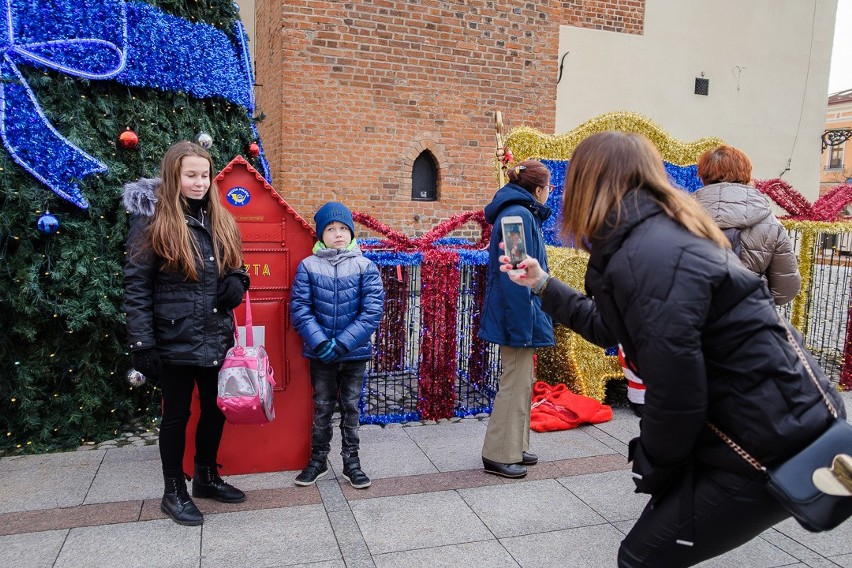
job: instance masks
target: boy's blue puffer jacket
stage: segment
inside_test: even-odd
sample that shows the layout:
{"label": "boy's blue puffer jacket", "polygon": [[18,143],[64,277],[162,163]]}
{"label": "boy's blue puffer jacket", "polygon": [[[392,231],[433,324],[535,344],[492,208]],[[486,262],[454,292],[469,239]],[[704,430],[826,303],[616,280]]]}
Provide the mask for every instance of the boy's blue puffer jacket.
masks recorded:
{"label": "boy's blue puffer jacket", "polygon": [[320,242],[315,246],[313,255],[304,259],[298,267],[292,288],[290,308],[293,326],[304,340],[303,355],[310,359],[317,359],[316,349],[323,341],[334,338],[348,350],[338,361],[366,360],[372,357],[371,337],[376,330],[383,314],[384,291],[379,271],[375,264],[363,256],[354,240],[348,249],[342,250],[325,248]]}

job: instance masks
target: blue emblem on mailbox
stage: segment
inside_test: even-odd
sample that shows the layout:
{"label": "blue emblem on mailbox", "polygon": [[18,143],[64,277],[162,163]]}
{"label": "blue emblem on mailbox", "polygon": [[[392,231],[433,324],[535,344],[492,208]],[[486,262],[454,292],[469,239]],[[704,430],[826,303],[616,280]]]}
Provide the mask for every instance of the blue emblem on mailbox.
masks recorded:
{"label": "blue emblem on mailbox", "polygon": [[226,194],[226,198],[229,203],[237,207],[243,206],[249,203],[251,196],[250,192],[244,187],[237,186],[229,190]]}

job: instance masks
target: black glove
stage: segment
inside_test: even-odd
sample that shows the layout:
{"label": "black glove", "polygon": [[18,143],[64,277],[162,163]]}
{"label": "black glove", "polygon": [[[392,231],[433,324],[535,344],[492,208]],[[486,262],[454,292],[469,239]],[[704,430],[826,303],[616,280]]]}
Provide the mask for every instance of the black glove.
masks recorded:
{"label": "black glove", "polygon": [[246,289],[244,284],[238,275],[233,274],[226,277],[219,285],[217,293],[217,308],[229,311],[237,307],[242,301]]}
{"label": "black glove", "polygon": [[133,351],[132,355],[133,367],[138,371],[142,373],[146,378],[151,379],[157,378],[162,369],[162,362],[156,348],[147,348]]}

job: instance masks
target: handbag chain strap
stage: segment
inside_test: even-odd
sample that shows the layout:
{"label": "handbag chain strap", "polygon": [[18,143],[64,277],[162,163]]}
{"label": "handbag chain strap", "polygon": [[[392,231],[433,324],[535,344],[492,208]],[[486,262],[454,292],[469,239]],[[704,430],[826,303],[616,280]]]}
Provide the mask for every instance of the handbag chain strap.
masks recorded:
{"label": "handbag chain strap", "polygon": [[[788,341],[792,346],[807,372],[809,377],[819,391],[827,408],[834,419],[838,419],[838,414],[836,409],[818,380],[811,366],[798,343],[795,339],[788,325],[779,314],[778,317],[781,324],[785,329]],[[765,467],[745,450],[730,438],[713,424],[708,422],[708,427],[731,448],[755,469],[761,471],[766,471]]]}

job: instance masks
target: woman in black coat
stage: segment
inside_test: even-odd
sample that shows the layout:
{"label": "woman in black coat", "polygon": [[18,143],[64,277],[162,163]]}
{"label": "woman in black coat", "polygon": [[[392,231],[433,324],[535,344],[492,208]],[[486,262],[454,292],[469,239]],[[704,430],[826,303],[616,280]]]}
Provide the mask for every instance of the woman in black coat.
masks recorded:
{"label": "woman in black coat", "polygon": [[[554,319],[602,347],[620,343],[648,388],[639,436],[628,445],[636,491],[652,495],[648,505],[619,548],[618,567],[686,567],[738,547],[789,515],[765,490],[765,479],[706,426],[711,422],[765,465],[781,461],[803,448],[829,426],[832,418],[791,344],[765,282],[742,266],[732,253],[728,240],[696,202],[669,184],[658,152],[646,138],[633,134],[606,132],[591,136],[578,145],[566,175],[562,230],[590,253],[583,295],[545,273],[533,258],[521,264],[526,273],[508,277],[542,297],[542,306]],[[844,406],[810,355],[805,354],[841,413]],[[503,256],[501,270],[508,272],[511,267]]]}

